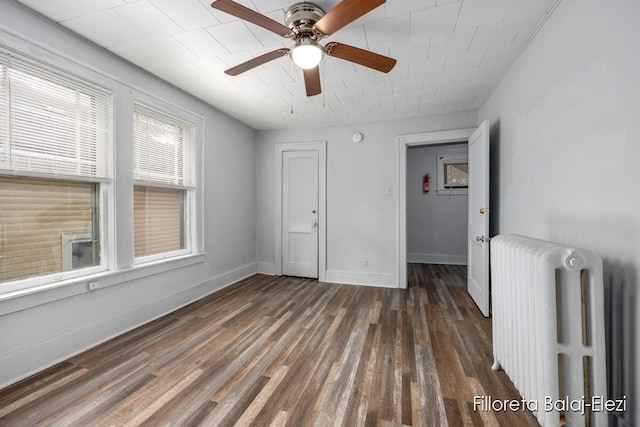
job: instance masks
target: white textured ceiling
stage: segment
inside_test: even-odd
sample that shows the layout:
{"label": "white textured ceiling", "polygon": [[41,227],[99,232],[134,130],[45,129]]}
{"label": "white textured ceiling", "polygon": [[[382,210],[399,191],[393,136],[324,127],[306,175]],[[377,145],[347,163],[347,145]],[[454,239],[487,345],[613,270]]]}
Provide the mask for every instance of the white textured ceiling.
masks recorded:
{"label": "white textured ceiling", "polygon": [[[398,62],[390,73],[384,74],[336,58],[326,57],[321,65],[322,94],[311,98],[305,95],[302,73],[286,56],[235,77],[226,76],[223,71],[258,55],[283,47],[290,47],[291,42],[261,28],[211,8],[208,0],[17,0],[24,5],[201,99],[256,129],[265,129],[320,125],[331,125],[423,116],[456,111],[474,110],[481,106],[504,71],[527,42],[558,0],[391,0],[323,41],[337,41],[395,58]],[[284,11],[298,0],[239,0],[238,2],[284,24]],[[338,4],[340,0],[315,0],[326,12]]]}

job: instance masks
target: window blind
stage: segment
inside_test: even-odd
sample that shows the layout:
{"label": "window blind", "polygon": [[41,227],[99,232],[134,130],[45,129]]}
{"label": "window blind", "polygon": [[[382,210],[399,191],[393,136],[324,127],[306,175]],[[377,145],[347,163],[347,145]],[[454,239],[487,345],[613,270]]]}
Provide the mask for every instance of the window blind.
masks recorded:
{"label": "window blind", "polygon": [[111,92],[42,65],[11,55],[2,54],[0,59],[2,68],[2,89],[0,113],[2,120],[2,130],[0,136],[0,168],[30,174],[101,179],[111,178],[111,150],[112,128]]}
{"label": "window blind", "polygon": [[134,107],[133,156],[133,175],[135,184],[146,185],[176,186],[183,188],[195,188],[194,158],[194,142],[195,126],[182,120],[144,105],[136,103]]}
{"label": "window blind", "polygon": [[134,256],[139,257],[185,249],[183,199],[186,190],[136,186],[134,186]]}
{"label": "window blind", "polygon": [[67,232],[93,234],[93,203],[92,198],[93,188],[99,184],[73,181],[47,180],[35,179],[28,177],[0,177],[0,227],[2,238],[0,245],[0,283],[20,279],[57,273],[64,271],[62,237]]}

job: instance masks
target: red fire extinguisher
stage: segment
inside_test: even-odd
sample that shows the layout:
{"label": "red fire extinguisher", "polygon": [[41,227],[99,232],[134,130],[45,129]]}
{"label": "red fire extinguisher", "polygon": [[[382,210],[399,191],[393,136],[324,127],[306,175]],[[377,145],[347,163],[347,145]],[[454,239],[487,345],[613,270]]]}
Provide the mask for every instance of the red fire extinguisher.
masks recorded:
{"label": "red fire extinguisher", "polygon": [[429,180],[430,176],[431,175],[427,174],[424,176],[423,183],[423,193],[425,193],[425,194],[429,192]]}

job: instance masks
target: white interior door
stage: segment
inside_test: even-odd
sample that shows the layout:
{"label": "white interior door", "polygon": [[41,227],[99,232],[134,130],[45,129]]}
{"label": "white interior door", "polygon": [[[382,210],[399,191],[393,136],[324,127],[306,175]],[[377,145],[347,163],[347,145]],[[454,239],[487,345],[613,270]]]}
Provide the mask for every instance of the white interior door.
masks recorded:
{"label": "white interior door", "polygon": [[468,146],[469,175],[468,204],[469,211],[468,218],[468,291],[471,296],[484,316],[488,317],[490,313],[489,252],[489,137],[488,122],[484,121],[469,137]]}
{"label": "white interior door", "polygon": [[318,165],[318,151],[312,150],[308,151],[286,151],[282,153],[282,274],[292,276],[318,278]]}

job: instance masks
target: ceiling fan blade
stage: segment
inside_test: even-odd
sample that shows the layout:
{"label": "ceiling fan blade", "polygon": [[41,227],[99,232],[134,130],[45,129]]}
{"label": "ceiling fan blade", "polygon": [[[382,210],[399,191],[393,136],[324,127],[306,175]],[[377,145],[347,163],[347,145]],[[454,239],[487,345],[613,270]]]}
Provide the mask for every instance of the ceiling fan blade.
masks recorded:
{"label": "ceiling fan blade", "polygon": [[289,28],[257,12],[231,0],[216,0],[211,5],[212,8],[217,9],[264,28],[284,37],[296,35],[290,28]]}
{"label": "ceiling fan blade", "polygon": [[382,72],[387,73],[393,69],[397,61],[395,59],[378,54],[370,51],[347,45],[335,42],[330,42],[325,47],[325,51],[326,55],[342,59]]}
{"label": "ceiling fan blade", "polygon": [[269,52],[238,65],[225,71],[225,73],[232,76],[236,76],[244,72],[266,63],[273,60],[289,54],[289,49],[285,48],[282,48],[277,50]]}
{"label": "ceiling fan blade", "polygon": [[326,36],[330,35],[386,2],[386,0],[344,0],[332,9],[315,24],[315,29]]}
{"label": "ceiling fan blade", "polygon": [[312,69],[303,69],[305,84],[307,96],[312,96],[317,95],[321,93],[321,88],[319,67],[316,67]]}

